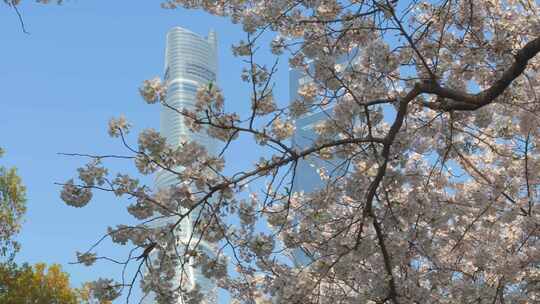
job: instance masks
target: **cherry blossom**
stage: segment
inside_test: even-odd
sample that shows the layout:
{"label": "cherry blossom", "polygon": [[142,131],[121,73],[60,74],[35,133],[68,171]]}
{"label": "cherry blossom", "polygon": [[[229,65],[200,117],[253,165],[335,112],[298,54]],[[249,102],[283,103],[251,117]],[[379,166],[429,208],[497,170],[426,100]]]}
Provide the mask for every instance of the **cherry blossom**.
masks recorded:
{"label": "cherry blossom", "polygon": [[[144,292],[153,292],[161,302],[170,302],[181,295],[187,303],[206,303],[204,289],[184,283],[188,266],[194,266],[231,296],[231,303],[533,303],[540,301],[540,176],[540,29],[540,9],[537,2],[525,0],[393,1],[370,0],[360,1],[260,1],[168,0],[162,5],[167,8],[201,9],[240,24],[246,33],[231,49],[245,67],[237,84],[249,86],[250,95],[234,102],[246,111],[227,112],[229,101],[215,82],[200,87],[193,108],[177,108],[166,103],[164,84],[157,78],[143,82],[140,92],[147,103],[157,103],[178,113],[192,132],[205,132],[223,143],[223,152],[216,157],[196,142],[183,142],[173,147],[155,130],[142,130],[135,145],[126,137],[130,126],[123,117],[110,122],[109,134],[122,140],[129,155],[115,157],[132,159],[142,176],[166,170],[176,175],[179,183],[165,190],[143,185],[136,176],[109,173],[102,164],[103,155],[90,156],[93,161],[79,170],[80,184],[71,179],[63,186],[62,199],[77,208],[87,204],[97,189],[132,199],[125,208],[141,223],[133,226],[122,224],[106,233],[116,243],[131,247],[141,255],[127,260],[147,271],[137,274]],[[296,98],[284,103],[274,91],[277,67],[258,54],[287,57],[291,67],[302,75]],[[238,168],[225,161],[239,135],[249,135],[253,142],[249,153],[259,160],[250,167]],[[308,126],[316,138],[309,145],[295,145],[301,120],[319,112],[323,118]],[[302,170],[312,171],[319,187],[303,190],[298,178]],[[108,299],[117,294],[110,281],[99,281],[96,293]],[[196,218],[188,231],[178,231],[179,223],[188,216]],[[178,244],[176,235],[188,232],[192,237],[188,244]],[[167,221],[164,226],[150,224],[157,219]],[[212,255],[201,243],[212,243]]]}

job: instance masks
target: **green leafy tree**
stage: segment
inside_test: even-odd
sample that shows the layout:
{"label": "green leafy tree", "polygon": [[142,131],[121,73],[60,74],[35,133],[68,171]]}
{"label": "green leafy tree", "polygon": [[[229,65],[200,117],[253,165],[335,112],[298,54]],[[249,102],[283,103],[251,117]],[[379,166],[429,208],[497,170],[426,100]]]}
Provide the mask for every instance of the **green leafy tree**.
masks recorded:
{"label": "green leafy tree", "polygon": [[[107,304],[111,302],[95,300],[87,282],[79,289],[70,286],[68,273],[63,272],[60,265],[54,264],[48,267],[43,263],[39,263],[32,266],[28,264],[17,265],[12,261],[20,246],[13,238],[21,229],[22,218],[26,210],[26,189],[15,168],[7,168],[0,165],[0,256],[8,259],[0,263],[0,304]],[[4,152],[0,147],[0,158]]]}
{"label": "green leafy tree", "polygon": [[[20,231],[22,218],[26,210],[26,189],[17,173],[16,168],[7,168],[3,166],[0,166],[0,257],[11,260],[19,249],[19,244],[12,238]],[[0,147],[0,158],[3,154],[3,151]]]}
{"label": "green leafy tree", "polygon": [[48,267],[43,263],[39,263],[33,266],[26,264],[18,266],[13,263],[2,263],[0,266],[0,303],[7,304],[75,304],[83,301],[84,294],[80,290],[71,288],[69,281],[69,275],[61,270],[61,265],[55,264]]}

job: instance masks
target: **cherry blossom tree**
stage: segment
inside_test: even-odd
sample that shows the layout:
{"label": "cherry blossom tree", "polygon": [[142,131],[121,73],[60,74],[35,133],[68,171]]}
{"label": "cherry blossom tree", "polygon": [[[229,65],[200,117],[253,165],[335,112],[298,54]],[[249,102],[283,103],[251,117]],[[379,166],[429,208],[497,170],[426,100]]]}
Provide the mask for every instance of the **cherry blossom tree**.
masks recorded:
{"label": "cherry blossom tree", "polygon": [[[135,263],[139,270],[131,282],[99,281],[97,293],[111,300],[141,277],[144,292],[155,292],[165,304],[180,294],[191,303],[205,302],[200,289],[171,288],[176,269],[193,262],[237,303],[531,303],[540,302],[540,118],[540,4],[530,0],[466,0],[412,1],[369,0],[347,1],[177,0],[164,2],[163,7],[201,9],[243,25],[247,37],[232,48],[233,53],[247,63],[241,78],[252,90],[251,98],[243,102],[250,116],[225,111],[226,98],[215,84],[199,88],[195,109],[176,108],[166,103],[166,84],[157,79],[145,81],[139,91],[149,104],[158,103],[182,114],[193,132],[204,132],[224,143],[224,151],[242,134],[252,135],[263,158],[251,168],[243,168],[230,176],[223,173],[226,164],[222,154],[213,157],[197,142],[186,142],[174,148],[154,129],[139,133],[137,146],[129,142],[130,123],[123,117],[110,121],[109,134],[125,144],[128,155],[88,155],[92,162],[78,170],[79,179],[64,183],[61,197],[69,206],[84,207],[96,189],[135,199],[126,209],[142,223],[135,226],[121,225],[106,232],[114,242],[132,246],[133,250],[126,263]],[[290,56],[290,65],[312,79],[299,89],[299,98],[283,105],[274,99],[275,67],[259,64],[257,56],[266,46],[277,56]],[[314,192],[293,191],[297,163],[311,157],[339,160],[340,174],[319,170],[324,187]],[[164,169],[177,175],[178,185],[154,191],[135,176],[109,174],[103,163],[118,158],[132,158],[142,176]],[[288,141],[295,131],[295,120],[313,111],[324,111],[328,116],[315,127],[318,137],[309,148],[299,149]],[[192,223],[194,239],[182,251],[175,250],[178,223],[195,212],[198,219]],[[197,237],[218,245],[213,257],[198,247]],[[90,265],[99,258],[93,249],[78,255],[80,262]],[[309,263],[295,263],[293,251],[301,249],[309,254]],[[267,185],[264,192],[249,191],[247,184],[260,179]],[[154,227],[151,222],[164,217],[173,219],[167,226]],[[261,44],[261,36],[276,35],[270,46]]]}

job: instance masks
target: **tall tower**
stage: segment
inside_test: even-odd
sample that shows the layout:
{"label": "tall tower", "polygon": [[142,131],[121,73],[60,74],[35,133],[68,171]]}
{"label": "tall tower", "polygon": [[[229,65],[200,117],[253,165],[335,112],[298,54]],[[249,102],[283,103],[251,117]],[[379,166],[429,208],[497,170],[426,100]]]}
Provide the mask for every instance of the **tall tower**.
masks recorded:
{"label": "tall tower", "polygon": [[[196,92],[200,86],[207,86],[211,82],[216,82],[217,64],[217,38],[214,31],[210,31],[208,37],[204,38],[190,31],[180,27],[174,27],[168,32],[166,45],[164,81],[167,87],[166,103],[173,108],[180,109],[184,108],[193,109],[196,101]],[[161,135],[165,137],[169,145],[177,146],[186,141],[194,141],[204,146],[210,154],[216,154],[216,141],[204,132],[193,133],[187,128],[183,115],[163,105],[161,106],[160,129]],[[188,289],[198,284],[205,296],[206,304],[217,304],[217,291],[216,284],[204,276],[200,270],[190,265],[185,265],[184,273],[187,273],[188,278],[182,278],[183,287]],[[179,240],[178,245],[179,252],[183,251],[193,232],[192,225],[196,217],[196,212],[192,212],[191,216],[182,220],[176,233]],[[162,170],[155,175],[155,185],[157,189],[169,187],[178,184],[176,176],[168,171]],[[201,240],[197,246],[209,254],[213,254],[213,245]],[[176,221],[175,217],[162,221],[158,225]],[[193,244],[199,238],[195,236],[189,243]],[[182,299],[177,299],[179,304],[185,303]],[[180,268],[177,275],[180,282]],[[174,282],[173,286],[178,288],[178,283]],[[154,303],[151,299],[144,303]],[[183,168],[176,168],[177,172]]]}
{"label": "tall tower", "polygon": [[[217,41],[215,33],[211,30],[207,39],[180,27],[174,27],[168,32],[165,59],[165,70],[164,81],[168,88],[166,101],[168,105],[177,108],[194,108],[197,89],[201,86],[216,81],[217,65]],[[182,141],[193,140],[203,145],[212,153],[216,149],[214,140],[203,133],[193,133],[189,131],[184,122],[182,115],[162,105],[161,114],[160,132],[167,140],[170,145],[177,146]],[[156,178],[156,187],[170,185],[162,179],[170,174],[162,174]]]}
{"label": "tall tower", "polygon": [[[293,187],[293,191],[302,191],[306,193],[312,192],[320,189],[324,184],[317,172],[317,168],[322,168],[329,169],[333,164],[314,155],[298,160]],[[295,122],[295,131],[292,138],[292,143],[294,147],[303,150],[311,147],[315,142],[319,135],[315,132],[315,126],[327,119],[332,112],[331,108],[317,110],[313,110],[299,117]],[[299,98],[298,89],[302,86],[310,83],[313,81],[309,75],[297,69],[290,68],[289,73],[289,97],[292,102]],[[310,67],[313,65],[310,62]]]}
{"label": "tall tower", "polygon": [[[295,173],[295,182],[293,186],[293,191],[301,191],[308,193],[320,190],[325,185],[316,169],[320,168],[324,169],[328,172],[338,176],[344,173],[344,168],[340,168],[341,159],[335,158],[328,160],[319,158],[315,155],[311,155],[298,161],[297,169]],[[301,150],[312,147],[318,137],[315,128],[318,124],[332,118],[333,108],[337,101],[334,101],[332,105],[324,106],[317,109],[313,109],[296,120],[295,129],[292,139],[292,145]],[[310,60],[308,63],[308,73],[302,70],[294,68],[289,68],[289,97],[291,102],[300,98],[298,92],[299,88],[315,81],[310,77],[315,73],[314,62]],[[350,69],[351,64],[355,64],[360,58],[355,50],[336,59],[335,64],[340,65],[343,70]]]}
{"label": "tall tower", "polygon": [[[293,192],[303,192],[307,194],[314,191],[320,190],[324,185],[316,168],[322,168],[329,169],[330,165],[327,160],[323,160],[315,155],[298,160],[294,177]],[[298,118],[295,122],[295,131],[292,137],[292,145],[299,150],[303,150],[311,147],[315,142],[318,136],[314,129],[316,125],[329,117],[323,109],[318,111],[311,111]],[[302,86],[308,84],[313,81],[310,76],[304,72],[290,67],[289,74],[289,97],[291,102],[299,98],[298,89]],[[304,248],[300,247],[292,251],[293,261],[297,266],[303,266],[308,265],[311,261],[309,254]],[[310,62],[310,70],[313,66]]]}
{"label": "tall tower", "polygon": [[[321,179],[318,169],[324,169],[327,173],[334,177],[345,173],[343,166],[340,166],[341,160],[337,158],[327,159],[323,159],[314,154],[298,160],[294,177],[293,192],[302,192],[309,194],[324,189],[326,182]],[[291,140],[292,144],[296,149],[303,150],[310,148],[315,144],[319,136],[315,130],[316,126],[321,123],[332,117],[334,104],[317,109],[313,109],[295,120],[295,130]],[[298,91],[303,85],[308,85],[314,81],[309,74],[314,74],[314,66],[313,62],[309,62],[309,73],[299,69],[289,68],[289,97],[291,102],[300,98]],[[294,265],[301,267],[308,265],[312,262],[313,258],[309,252],[300,246],[292,252]],[[341,58],[335,62],[346,64],[349,57]]]}

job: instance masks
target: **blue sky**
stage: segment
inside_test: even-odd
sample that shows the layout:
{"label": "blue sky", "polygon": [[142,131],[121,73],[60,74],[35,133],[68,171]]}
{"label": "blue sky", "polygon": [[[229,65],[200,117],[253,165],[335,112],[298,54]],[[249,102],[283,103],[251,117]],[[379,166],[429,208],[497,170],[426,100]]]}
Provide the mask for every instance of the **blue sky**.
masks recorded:
{"label": "blue sky", "polygon": [[[133,222],[125,210],[126,202],[107,195],[97,194],[91,204],[81,210],[67,206],[59,199],[59,188],[53,182],[63,182],[76,175],[75,169],[85,163],[84,159],[61,156],[57,152],[74,152],[95,154],[124,153],[119,142],[107,136],[107,122],[111,117],[124,114],[135,127],[134,132],[147,127],[158,128],[160,107],[145,105],[136,90],[142,81],[162,73],[166,31],[174,26],[182,26],[204,36],[212,27],[217,31],[219,42],[219,83],[224,91],[228,109],[244,112],[249,109],[247,96],[250,88],[240,81],[241,61],[231,55],[230,45],[243,37],[240,26],[231,24],[228,19],[215,17],[199,11],[165,10],[160,8],[160,1],[96,0],[69,1],[61,6],[36,4],[27,0],[20,7],[29,35],[22,33],[17,15],[5,5],[0,5],[0,34],[2,45],[0,60],[0,146],[6,150],[6,156],[0,160],[1,165],[16,166],[28,190],[28,209],[20,239],[22,249],[16,260],[20,262],[60,263],[70,275],[74,286],[101,276],[118,278],[121,268],[102,262],[91,268],[67,264],[74,259],[74,252],[85,250],[102,236],[108,226],[124,223]],[[243,147],[243,138],[227,156],[229,170],[250,163],[254,154]],[[286,60],[281,60],[276,93],[281,102],[286,102],[288,80]],[[106,243],[97,252],[114,257],[123,257],[127,249]],[[120,161],[107,164],[115,172],[135,172],[128,162]],[[269,56],[264,54],[262,60],[269,60]],[[131,140],[134,144],[136,139],[132,134]]]}

